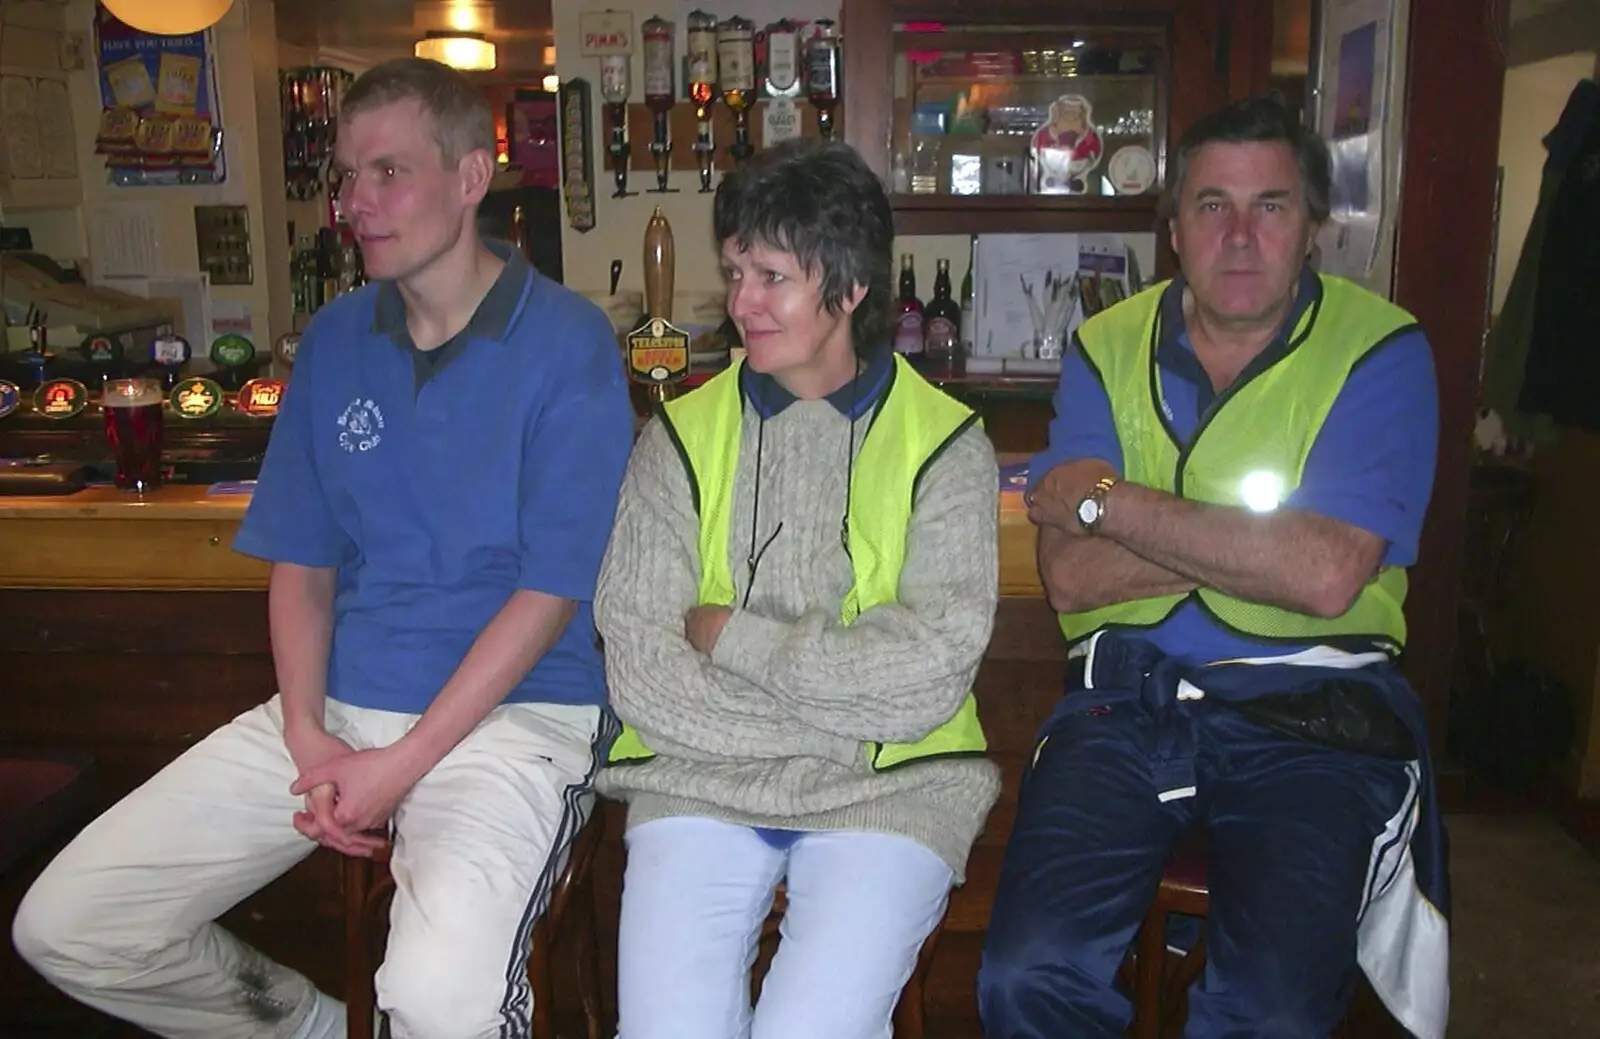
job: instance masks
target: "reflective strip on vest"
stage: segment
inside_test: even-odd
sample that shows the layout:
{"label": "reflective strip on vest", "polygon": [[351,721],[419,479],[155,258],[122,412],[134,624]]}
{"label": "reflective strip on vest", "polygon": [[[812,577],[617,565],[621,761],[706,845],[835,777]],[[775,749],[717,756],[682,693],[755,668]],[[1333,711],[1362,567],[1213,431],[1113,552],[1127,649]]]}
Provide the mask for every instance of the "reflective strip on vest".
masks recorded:
{"label": "reflective strip on vest", "polygon": [[[1196,501],[1271,512],[1298,488],[1310,449],[1352,369],[1372,351],[1417,324],[1403,309],[1343,279],[1324,275],[1292,334],[1287,353],[1264,370],[1223,392],[1186,450],[1167,429],[1156,358],[1161,300],[1168,283],[1158,284],[1083,323],[1078,334],[1086,359],[1100,377],[1110,401],[1123,458],[1124,479]],[[1150,597],[1058,617],[1063,634],[1072,642],[1104,627],[1147,628],[1159,624],[1192,596],[1221,625],[1239,634],[1264,640],[1369,639],[1398,654],[1407,634],[1402,608],[1408,584],[1404,568],[1385,567],[1363,588],[1347,611],[1336,618],[1323,618],[1232,597],[1209,587],[1192,593]]]}
{"label": "reflective strip on vest", "polygon": [[[917,480],[924,467],[976,419],[972,411],[931,385],[897,355],[892,384],[870,426],[853,463],[848,520],[853,583],[840,604],[840,621],[847,626],[866,609],[896,599]],[[727,554],[734,481],[739,456],[743,403],[737,364],[664,406],[663,421],[684,457],[699,514],[700,604],[728,605],[734,600],[734,584]],[[864,750],[874,769],[883,770],[936,756],[981,754],[988,748],[978,717],[975,697],[968,691],[955,716],[915,743],[873,743]],[[610,765],[647,761],[654,755],[635,729],[625,724],[609,755]]]}

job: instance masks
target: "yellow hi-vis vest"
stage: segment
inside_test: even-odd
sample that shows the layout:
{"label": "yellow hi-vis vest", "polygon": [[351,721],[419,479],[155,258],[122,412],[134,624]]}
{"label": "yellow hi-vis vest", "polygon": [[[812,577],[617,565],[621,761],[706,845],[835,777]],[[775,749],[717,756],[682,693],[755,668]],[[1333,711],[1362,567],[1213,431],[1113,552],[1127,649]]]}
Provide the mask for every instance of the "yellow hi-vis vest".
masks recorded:
{"label": "yellow hi-vis vest", "polygon": [[[864,610],[896,599],[915,493],[921,473],[950,443],[978,419],[971,410],[930,385],[897,355],[892,383],[854,459],[847,518],[853,583],[840,604],[840,621],[847,626]],[[701,571],[697,600],[702,604],[730,604],[735,597],[728,547],[734,480],[739,457],[743,406],[738,365],[734,365],[689,394],[666,403],[661,417],[685,460],[700,520],[698,546]],[[916,743],[870,743],[864,749],[877,771],[932,757],[981,754],[987,749],[974,697],[969,691],[955,715]],[[607,762],[613,765],[643,762],[654,756],[637,731],[626,724],[612,746]]]}
{"label": "yellow hi-vis vest", "polygon": [[[1195,501],[1270,511],[1299,487],[1308,453],[1351,370],[1373,351],[1417,325],[1410,313],[1339,277],[1320,276],[1318,290],[1293,329],[1285,356],[1220,394],[1186,449],[1169,428],[1156,358],[1163,282],[1086,321],[1078,331],[1084,355],[1108,393],[1122,455],[1125,479]],[[1367,637],[1396,654],[1405,642],[1406,626],[1402,608],[1408,584],[1404,568],[1384,567],[1340,617],[1323,618],[1232,597],[1214,589],[1146,598],[1059,616],[1061,629],[1070,642],[1105,627],[1148,628],[1158,624],[1191,597],[1227,629],[1252,638],[1298,642],[1339,637]]]}

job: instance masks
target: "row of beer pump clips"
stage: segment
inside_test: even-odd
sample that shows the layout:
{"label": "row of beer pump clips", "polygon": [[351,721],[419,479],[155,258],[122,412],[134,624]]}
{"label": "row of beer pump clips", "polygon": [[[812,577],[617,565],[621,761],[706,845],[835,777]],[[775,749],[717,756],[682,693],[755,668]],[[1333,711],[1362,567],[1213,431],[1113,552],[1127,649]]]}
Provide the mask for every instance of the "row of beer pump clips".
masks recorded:
{"label": "row of beer pump clips", "polygon": [[[841,39],[836,23],[824,18],[807,25],[803,42],[801,26],[785,18],[757,33],[753,22],[737,15],[719,23],[715,15],[698,9],[688,15],[686,73],[689,98],[696,106],[697,134],[693,148],[698,158],[700,193],[712,192],[713,142],[711,112],[719,96],[735,117],[735,141],[727,150],[736,163],[743,163],[755,153],[749,138],[749,115],[760,94],[775,104],[791,106],[802,91],[818,113],[821,136],[832,139],[835,112],[842,95]],[[672,147],[668,117],[677,99],[675,25],[657,15],[642,24],[645,101],[653,116],[653,138],[649,147],[655,161],[656,186],[651,193],[669,193],[668,180]],[[627,197],[631,149],[627,124],[627,105],[631,90],[631,54],[601,56],[601,93],[608,106],[611,134],[608,150],[614,164],[615,198]]]}

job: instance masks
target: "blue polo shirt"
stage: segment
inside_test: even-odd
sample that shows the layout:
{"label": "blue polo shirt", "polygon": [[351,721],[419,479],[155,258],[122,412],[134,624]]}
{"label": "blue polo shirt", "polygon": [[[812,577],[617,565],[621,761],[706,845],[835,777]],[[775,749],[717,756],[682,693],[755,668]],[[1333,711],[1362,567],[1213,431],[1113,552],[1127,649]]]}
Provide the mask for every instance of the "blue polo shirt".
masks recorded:
{"label": "blue polo shirt", "polygon": [[[1350,373],[1310,449],[1300,486],[1286,499],[1285,507],[1315,512],[1369,531],[1385,539],[1384,563],[1394,566],[1413,565],[1432,484],[1437,448],[1437,390],[1430,347],[1421,330],[1398,334],[1371,353]],[[1030,486],[1058,463],[1085,458],[1103,459],[1120,473],[1124,463],[1107,392],[1075,343],[1063,362],[1047,447],[1032,458],[1029,467]],[[1163,396],[1174,431],[1187,442],[1217,397],[1186,335],[1182,303],[1185,282],[1180,275],[1168,286],[1160,303],[1160,335],[1156,348]],[[1248,639],[1221,627],[1191,600],[1142,636],[1185,663],[1198,664],[1224,659],[1286,655],[1307,647]],[[1315,274],[1308,268],[1302,271],[1295,306],[1258,364],[1285,350],[1285,338],[1321,289]]]}
{"label": "blue polo shirt", "polygon": [[536,590],[579,603],[572,622],[505,699],[579,705],[604,704],[606,686],[590,604],[633,434],[633,416],[618,349],[608,318],[593,304],[535,272],[520,255],[494,244],[507,265],[465,330],[435,351],[418,351],[405,330],[404,309],[394,284],[373,283],[322,308],[306,330],[251,503],[233,547],[266,560],[337,569],[327,694],[344,703],[405,713],[423,712],[456,669],[483,627],[518,589]]}

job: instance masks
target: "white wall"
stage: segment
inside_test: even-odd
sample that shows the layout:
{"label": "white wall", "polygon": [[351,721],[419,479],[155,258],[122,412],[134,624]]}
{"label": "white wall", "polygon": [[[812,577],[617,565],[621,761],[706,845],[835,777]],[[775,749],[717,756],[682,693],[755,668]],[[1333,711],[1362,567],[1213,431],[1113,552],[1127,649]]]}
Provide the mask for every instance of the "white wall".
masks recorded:
{"label": "white wall", "polygon": [[[238,302],[248,307],[253,323],[251,338],[259,350],[267,350],[276,336],[290,329],[281,144],[278,118],[276,25],[273,0],[238,0],[213,31],[213,57],[224,131],[228,178],[223,184],[187,187],[115,187],[108,182],[103,158],[93,152],[101,107],[93,43],[94,0],[69,0],[63,12],[66,29],[85,33],[90,42],[86,67],[68,76],[82,190],[81,206],[7,214],[7,221],[31,228],[36,247],[59,258],[85,260],[94,280],[93,227],[108,204],[135,203],[150,207],[155,216],[162,269],[148,272],[153,277],[199,276],[193,207],[214,204],[244,205],[248,208],[254,273],[252,285],[212,287],[212,299]],[[208,349],[209,337],[189,329],[197,355]]]}
{"label": "white wall", "polygon": [[1596,74],[1596,53],[1576,53],[1508,69],[1505,76],[1503,109],[1500,125],[1499,163],[1503,171],[1492,307],[1497,315],[1504,303],[1537,204],[1546,152],[1541,139],[1553,129],[1575,84]]}

